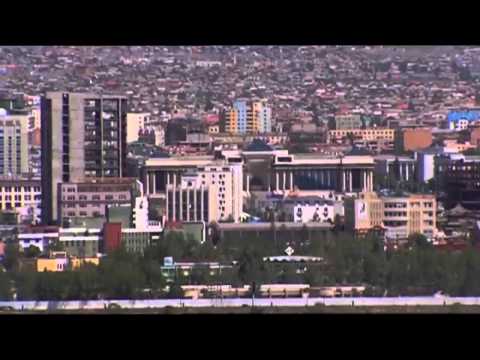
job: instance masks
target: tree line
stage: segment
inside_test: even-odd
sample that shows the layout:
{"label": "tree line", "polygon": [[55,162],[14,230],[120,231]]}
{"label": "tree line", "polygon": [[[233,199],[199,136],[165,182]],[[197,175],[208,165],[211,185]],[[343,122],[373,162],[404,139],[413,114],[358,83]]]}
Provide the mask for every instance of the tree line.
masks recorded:
{"label": "tree line", "polygon": [[[18,260],[13,259],[11,245],[7,250],[7,255],[4,262],[7,272],[0,272],[0,300],[10,300],[15,292],[17,300],[76,300],[101,299],[136,299],[170,297],[182,297],[181,285],[211,285],[228,284],[234,286],[275,283],[304,283],[312,286],[367,285],[367,295],[383,296],[398,296],[431,295],[440,290],[452,296],[480,296],[480,253],[471,245],[465,250],[450,252],[438,250],[421,235],[410,236],[408,245],[397,250],[385,249],[383,242],[378,236],[372,233],[363,238],[355,238],[351,233],[341,230],[312,232],[305,228],[293,235],[283,229],[272,228],[270,232],[254,234],[228,233],[222,235],[215,243],[209,240],[202,244],[180,233],[170,232],[162,241],[147,248],[143,254],[130,253],[121,248],[101,259],[99,266],[87,263],[78,269],[62,272],[39,272],[21,268]],[[162,272],[163,258],[171,255],[175,261],[204,262],[214,261],[230,266],[214,273],[207,267],[195,267],[187,274],[178,271],[167,289],[167,277]],[[267,263],[262,259],[267,256],[284,255],[283,250],[290,245],[295,251],[295,255],[307,255],[321,257],[325,260],[319,264],[301,264]]]}

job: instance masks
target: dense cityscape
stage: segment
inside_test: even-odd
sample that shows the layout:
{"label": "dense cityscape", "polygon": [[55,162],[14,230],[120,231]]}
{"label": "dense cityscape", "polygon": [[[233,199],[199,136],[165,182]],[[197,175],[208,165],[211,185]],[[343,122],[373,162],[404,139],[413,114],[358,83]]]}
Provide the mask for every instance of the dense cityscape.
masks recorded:
{"label": "dense cityscape", "polygon": [[174,306],[210,301],[206,307],[230,301],[237,306],[284,301],[339,301],[350,306],[360,299],[422,298],[445,304],[452,298],[474,298],[480,295],[480,48],[459,46],[71,46],[0,46],[0,308],[35,308],[34,302],[91,301],[102,308],[127,306],[122,301],[159,301]]}

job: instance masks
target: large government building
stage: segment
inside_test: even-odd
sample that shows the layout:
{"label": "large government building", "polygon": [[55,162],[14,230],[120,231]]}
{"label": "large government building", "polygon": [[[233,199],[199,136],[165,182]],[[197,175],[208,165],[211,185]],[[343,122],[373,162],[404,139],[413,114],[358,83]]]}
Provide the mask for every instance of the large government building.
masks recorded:
{"label": "large government building", "polygon": [[[213,194],[212,201],[220,200],[219,210],[214,210],[219,216],[208,216],[208,220],[219,220],[231,216],[238,222],[242,208],[243,194],[248,195],[252,192],[281,192],[333,190],[346,193],[369,192],[373,190],[373,174],[375,163],[371,155],[359,149],[354,149],[342,157],[328,157],[315,154],[291,154],[286,150],[275,150],[261,141],[255,141],[242,150],[219,150],[209,156],[185,156],[147,159],[143,171],[143,181],[145,194],[152,198],[165,198],[167,193],[185,190],[189,187],[208,192]],[[167,215],[167,220],[182,220],[181,209],[175,210],[173,203],[174,195],[169,195],[170,210]],[[222,195],[217,191],[225,191],[225,201]],[[199,209],[197,214],[207,214]],[[219,188],[213,191],[213,187]]]}

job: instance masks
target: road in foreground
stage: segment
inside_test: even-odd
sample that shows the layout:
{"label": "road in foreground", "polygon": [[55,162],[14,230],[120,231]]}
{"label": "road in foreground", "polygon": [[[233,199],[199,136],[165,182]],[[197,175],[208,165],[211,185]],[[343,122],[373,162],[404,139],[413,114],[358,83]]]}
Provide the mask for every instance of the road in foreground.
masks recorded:
{"label": "road in foreground", "polygon": [[283,314],[475,314],[480,313],[480,306],[476,305],[471,306],[465,305],[429,306],[357,306],[353,307],[337,306],[323,306],[300,307],[250,307],[246,306],[238,308],[226,307],[177,308],[171,307],[152,309],[121,309],[99,310],[55,310],[43,312],[33,311],[0,311],[0,314],[49,314],[72,315],[104,315],[127,314],[166,315],[176,315],[229,314],[264,314],[268,315]]}

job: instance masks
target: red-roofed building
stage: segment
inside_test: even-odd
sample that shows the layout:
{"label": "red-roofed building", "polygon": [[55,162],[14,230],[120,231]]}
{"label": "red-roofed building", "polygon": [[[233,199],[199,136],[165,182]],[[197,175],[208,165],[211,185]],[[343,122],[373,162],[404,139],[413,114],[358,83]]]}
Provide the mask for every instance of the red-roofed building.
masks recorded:
{"label": "red-roofed building", "polygon": [[122,223],[105,223],[103,229],[104,252],[109,253],[117,249],[121,246],[122,230]]}

